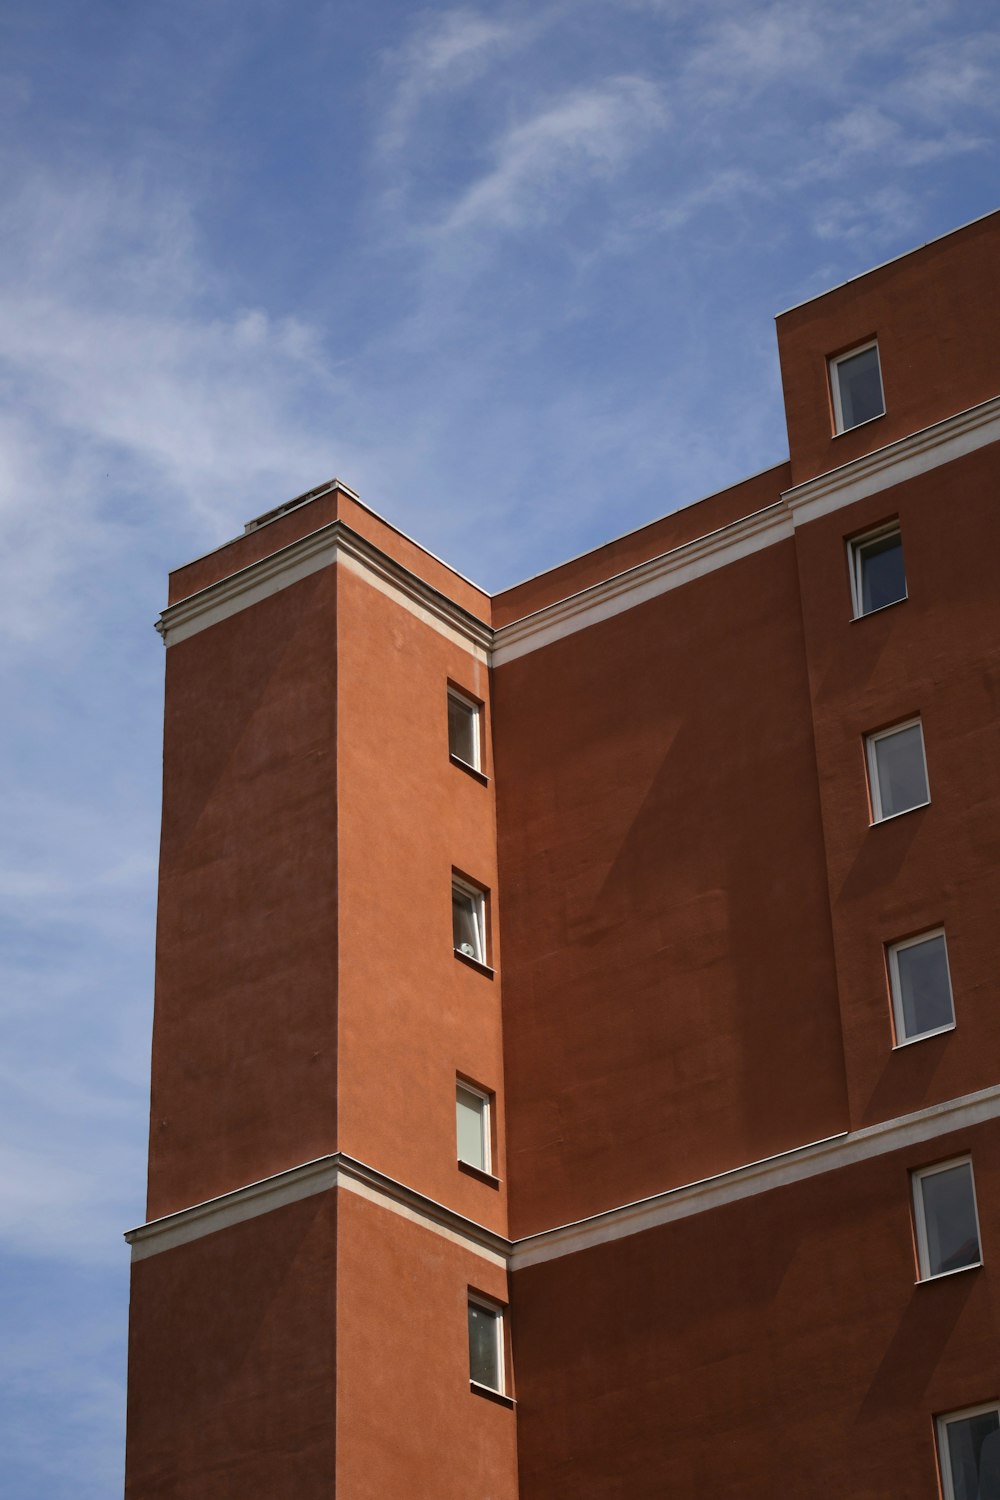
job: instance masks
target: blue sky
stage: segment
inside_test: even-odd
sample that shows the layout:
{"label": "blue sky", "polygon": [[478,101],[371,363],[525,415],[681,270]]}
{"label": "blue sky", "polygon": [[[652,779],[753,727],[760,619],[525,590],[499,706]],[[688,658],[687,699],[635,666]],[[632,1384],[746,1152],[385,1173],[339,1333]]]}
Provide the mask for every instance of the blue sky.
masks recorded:
{"label": "blue sky", "polygon": [[0,514],[0,664],[6,727],[0,746],[7,796],[0,846],[0,1436],[10,1500],[101,1500],[121,1489],[127,1254],[119,1234],[143,1215],[163,652],[151,624],[164,599],[166,570],[239,531],[247,518],[337,474],[375,508],[488,588],[499,588],[785,456],[773,314],[997,206],[999,17],[994,0],[778,0],[599,0],[422,7],[382,0],[126,3],[10,0],[0,25],[0,162],[5,210],[0,242]]}

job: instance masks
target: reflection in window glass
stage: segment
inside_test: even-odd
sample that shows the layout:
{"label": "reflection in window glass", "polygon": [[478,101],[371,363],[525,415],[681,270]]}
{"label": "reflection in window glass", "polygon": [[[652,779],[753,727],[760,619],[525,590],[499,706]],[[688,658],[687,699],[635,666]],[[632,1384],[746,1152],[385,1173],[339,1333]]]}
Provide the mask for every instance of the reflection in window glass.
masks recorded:
{"label": "reflection in window glass", "polygon": [[869,767],[872,783],[873,816],[878,821],[927,803],[929,798],[921,725],[918,721],[869,737]]}
{"label": "reflection in window glass", "polygon": [[918,1174],[919,1197],[922,1209],[924,1263],[923,1276],[930,1277],[980,1264],[981,1258],[971,1161],[963,1161],[951,1166]]}
{"label": "reflection in window glass", "polygon": [[501,1326],[500,1314],[496,1311],[470,1299],[468,1305],[468,1321],[470,1364],[470,1380],[496,1391],[502,1391],[500,1330]]}
{"label": "reflection in window glass", "polygon": [[943,1435],[942,1450],[942,1463],[948,1500],[1000,1500],[1000,1412],[994,1408],[953,1419],[941,1418],[940,1427]]}
{"label": "reflection in window glass", "polygon": [[907,588],[900,531],[896,527],[876,537],[855,542],[852,546],[855,575],[856,614],[865,615],[907,598]]}
{"label": "reflection in window glass", "polygon": [[938,932],[892,946],[890,950],[890,964],[898,1040],[911,1039],[949,1027],[955,1022],[947,953],[944,932]]}
{"label": "reflection in window glass", "polygon": [[845,431],[883,414],[885,410],[877,346],[873,344],[855,353],[844,356],[833,362],[833,376],[835,383],[835,405],[838,431]]}
{"label": "reflection in window glass", "polygon": [[485,899],[483,894],[455,882],[452,892],[453,922],[453,943],[457,951],[481,963],[485,963]]}
{"label": "reflection in window glass", "polygon": [[480,739],[478,705],[451,689],[448,694],[448,717],[449,753],[473,769],[480,769],[479,743]]}
{"label": "reflection in window glass", "polygon": [[458,1085],[456,1093],[457,1139],[458,1160],[482,1171],[489,1171],[489,1134],[488,1129],[489,1109],[488,1100],[481,1094],[463,1085]]}

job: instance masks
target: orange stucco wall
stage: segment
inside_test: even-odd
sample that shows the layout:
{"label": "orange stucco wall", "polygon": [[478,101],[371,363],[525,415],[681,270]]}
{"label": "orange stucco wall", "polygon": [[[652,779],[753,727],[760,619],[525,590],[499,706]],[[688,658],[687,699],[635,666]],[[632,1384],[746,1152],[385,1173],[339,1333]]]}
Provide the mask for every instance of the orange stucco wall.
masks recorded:
{"label": "orange stucco wall", "polygon": [[163,1215],[335,1149],[337,1054],[336,991],[337,933],[336,805],[336,573],[329,568],[170,648],[167,657],[165,763],[152,1073],[148,1216]]}
{"label": "orange stucco wall", "polygon": [[[995,1122],[906,1152],[897,1152],[514,1274],[513,1309],[517,1332],[521,1500],[607,1500],[611,1497],[711,1496],[715,1500],[817,1500],[937,1500],[934,1415],[997,1398],[1000,1387],[1000,1312],[988,1269],[1000,1253],[1000,1135]],[[915,1285],[908,1172],[934,1158],[972,1151],[979,1196],[985,1267]]]}
{"label": "orange stucco wall", "polygon": [[820,815],[794,545],[782,542],[674,591],[496,669],[494,688],[501,888],[504,893],[504,1027],[512,1231],[522,1235],[738,1165],[845,1128],[846,1099]]}
{"label": "orange stucco wall", "polygon": [[337,1284],[336,1195],[328,1194],[307,1199],[159,1254],[133,1265],[129,1354],[129,1435],[126,1471],[126,1500],[274,1500],[286,1496],[334,1496]]}

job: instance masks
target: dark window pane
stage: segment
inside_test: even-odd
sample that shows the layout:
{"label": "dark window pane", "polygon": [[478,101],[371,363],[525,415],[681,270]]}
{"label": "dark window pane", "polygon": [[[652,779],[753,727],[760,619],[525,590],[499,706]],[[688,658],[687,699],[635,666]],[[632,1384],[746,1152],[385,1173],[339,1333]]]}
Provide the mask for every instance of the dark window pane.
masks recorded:
{"label": "dark window pane", "polygon": [[971,1167],[968,1162],[925,1176],[921,1180],[928,1258],[928,1275],[935,1275],[977,1264],[981,1260]]}
{"label": "dark window pane", "polygon": [[1000,1500],[1000,1416],[995,1410],[946,1424],[948,1460],[955,1500]]}
{"label": "dark window pane", "polygon": [[860,607],[863,615],[905,598],[907,593],[901,539],[898,531],[858,546],[858,558],[860,577]]}
{"label": "dark window pane", "polygon": [[939,935],[897,950],[896,959],[904,1033],[905,1037],[913,1037],[952,1024],[954,1016],[944,936]]}
{"label": "dark window pane", "polygon": [[881,816],[884,818],[926,803],[929,797],[923,754],[922,733],[919,724],[914,724],[875,740],[875,751]]}
{"label": "dark window pane", "polygon": [[494,1390],[500,1390],[499,1365],[498,1314],[471,1301],[468,1308],[470,1363],[470,1379]]}
{"label": "dark window pane", "polygon": [[845,430],[883,414],[884,408],[877,348],[873,346],[836,364],[836,377],[838,381],[843,426]]}

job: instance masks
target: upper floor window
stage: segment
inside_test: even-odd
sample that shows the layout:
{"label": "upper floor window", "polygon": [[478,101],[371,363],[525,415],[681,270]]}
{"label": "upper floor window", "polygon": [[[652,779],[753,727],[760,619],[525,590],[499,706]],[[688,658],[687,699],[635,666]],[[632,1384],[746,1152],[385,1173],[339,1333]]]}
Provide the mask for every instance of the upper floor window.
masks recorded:
{"label": "upper floor window", "polygon": [[483,965],[487,964],[486,915],[486,896],[483,890],[470,884],[457,875],[453,875],[452,887],[453,941],[456,953]]}
{"label": "upper floor window", "polygon": [[924,1280],[982,1264],[980,1239],[971,1159],[965,1158],[936,1165],[913,1173],[914,1211],[920,1278]]}
{"label": "upper floor window", "polygon": [[944,931],[940,929],[889,945],[888,958],[893,1006],[896,1045],[954,1028],[955,1021],[947,952]]}
{"label": "upper floor window", "polygon": [[938,1418],[938,1443],[944,1500],[981,1500],[985,1497],[1000,1495],[1000,1409],[995,1401],[986,1405],[965,1409]]}
{"label": "upper floor window", "polygon": [[481,771],[481,715],[479,703],[454,688],[448,687],[448,727],[449,753],[453,759],[474,770]]}
{"label": "upper floor window", "polygon": [[867,736],[866,745],[873,822],[879,822],[928,803],[930,799],[921,723],[919,717]]}
{"label": "upper floor window", "polygon": [[872,341],[828,360],[835,421],[835,432],[841,433],[884,414],[885,410],[877,341]]}
{"label": "upper floor window", "polygon": [[492,1173],[491,1120],[491,1103],[489,1095],[464,1082],[458,1082],[456,1086],[456,1128],[458,1161],[483,1173]]}
{"label": "upper floor window", "polygon": [[907,588],[899,523],[892,523],[851,541],[849,547],[854,614],[856,618],[872,613],[907,598]]}
{"label": "upper floor window", "polygon": [[470,1294],[468,1302],[468,1328],[470,1367],[470,1379],[473,1384],[501,1394],[504,1390],[503,1317],[500,1309]]}

